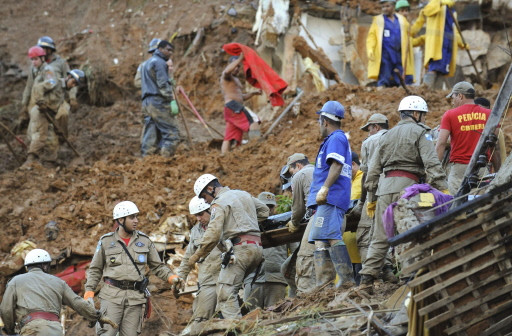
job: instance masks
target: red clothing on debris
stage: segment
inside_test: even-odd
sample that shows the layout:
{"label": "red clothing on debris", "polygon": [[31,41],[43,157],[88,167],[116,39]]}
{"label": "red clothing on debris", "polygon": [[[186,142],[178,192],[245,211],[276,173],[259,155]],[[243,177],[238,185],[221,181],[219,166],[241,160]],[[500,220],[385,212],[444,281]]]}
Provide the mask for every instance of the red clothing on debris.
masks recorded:
{"label": "red clothing on debris", "polygon": [[281,96],[288,84],[262,59],[259,56],[256,52],[247,46],[237,43],[232,43],[223,45],[223,48],[228,54],[236,56],[240,55],[243,51],[244,57],[243,63],[246,80],[255,87],[263,90],[268,95],[269,95],[272,106],[280,106],[284,105],[284,101]]}
{"label": "red clothing on debris", "polygon": [[246,116],[243,112],[236,113],[225,105],[224,110],[224,118],[226,122],[226,126],[224,140],[228,141],[231,140],[236,140],[238,145],[241,143],[243,136],[243,132],[248,132],[250,127],[250,123]]}
{"label": "red clothing on debris", "polygon": [[468,164],[476,147],[490,114],[490,110],[475,104],[465,104],[448,111],[443,115],[440,128],[450,131],[451,145],[450,162],[464,164]]}

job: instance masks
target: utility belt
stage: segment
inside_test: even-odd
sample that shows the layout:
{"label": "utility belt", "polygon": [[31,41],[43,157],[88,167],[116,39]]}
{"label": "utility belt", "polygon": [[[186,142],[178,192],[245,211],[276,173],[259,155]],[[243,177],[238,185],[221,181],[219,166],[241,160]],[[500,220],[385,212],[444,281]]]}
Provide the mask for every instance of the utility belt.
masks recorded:
{"label": "utility belt", "polygon": [[60,321],[59,316],[53,313],[45,312],[34,312],[26,315],[19,321],[20,329],[22,328],[28,323],[32,321],[37,319],[41,319],[49,321]]}
{"label": "utility belt", "polygon": [[386,172],[385,173],[385,177],[405,177],[409,178],[413,180],[417,183],[420,181],[420,177],[417,175],[413,173],[407,171],[401,170],[391,170]]}
{"label": "utility belt", "polygon": [[231,239],[230,239],[233,244],[234,245],[253,244],[260,246],[262,246],[261,242],[261,238],[258,236],[247,234],[243,234]]}
{"label": "utility belt", "polygon": [[105,276],[104,281],[105,283],[124,290],[136,290],[140,292],[144,292],[145,288],[146,286],[147,288],[147,281],[145,281],[147,278],[143,278],[146,279],[142,281],[117,280],[106,277]]}

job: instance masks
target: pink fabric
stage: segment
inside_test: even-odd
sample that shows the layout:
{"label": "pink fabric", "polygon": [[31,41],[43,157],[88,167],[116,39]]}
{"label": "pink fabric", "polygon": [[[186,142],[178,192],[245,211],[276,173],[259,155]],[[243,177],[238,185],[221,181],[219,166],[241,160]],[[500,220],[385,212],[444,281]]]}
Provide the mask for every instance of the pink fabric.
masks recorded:
{"label": "pink fabric", "polygon": [[236,56],[240,55],[243,51],[244,57],[243,63],[246,79],[251,85],[264,91],[270,98],[271,106],[280,106],[284,105],[284,101],[281,95],[287,87],[288,85],[264,60],[260,58],[258,54],[251,48],[242,44],[236,43],[224,44],[223,48],[228,54]]}

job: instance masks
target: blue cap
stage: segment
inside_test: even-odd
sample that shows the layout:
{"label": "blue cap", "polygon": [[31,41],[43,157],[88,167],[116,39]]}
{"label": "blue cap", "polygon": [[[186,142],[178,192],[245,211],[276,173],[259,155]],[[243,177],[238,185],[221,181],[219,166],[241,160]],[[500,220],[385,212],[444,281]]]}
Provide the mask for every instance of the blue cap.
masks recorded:
{"label": "blue cap", "polygon": [[323,106],[321,110],[316,112],[318,114],[323,115],[331,119],[339,121],[339,120],[344,118],[344,116],[345,110],[343,105],[337,101],[327,101]]}
{"label": "blue cap", "polygon": [[151,53],[155,51],[158,47],[158,45],[161,41],[161,40],[157,38],[153,38],[149,44],[148,54],[149,53]]}

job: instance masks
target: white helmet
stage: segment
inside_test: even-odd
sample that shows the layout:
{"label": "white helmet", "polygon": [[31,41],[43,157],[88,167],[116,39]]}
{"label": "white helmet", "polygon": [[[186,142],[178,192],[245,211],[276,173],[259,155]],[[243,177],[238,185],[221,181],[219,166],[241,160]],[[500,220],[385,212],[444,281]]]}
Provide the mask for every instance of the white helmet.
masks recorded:
{"label": "white helmet", "polygon": [[129,201],[124,201],[119,203],[114,207],[113,212],[113,218],[114,220],[125,217],[130,215],[139,213],[139,211],[137,207],[133,202]]}
{"label": "white helmet", "polygon": [[42,249],[34,249],[27,253],[27,254],[24,261],[24,265],[27,266],[33,264],[44,263],[48,263],[52,261],[50,254],[46,251]]}
{"label": "white helmet", "polygon": [[195,215],[210,208],[210,206],[208,203],[207,204],[203,198],[199,198],[198,196],[194,196],[189,203],[189,210],[190,214]]}
{"label": "white helmet", "polygon": [[194,190],[195,194],[199,197],[200,194],[207,185],[212,181],[217,179],[218,178],[211,174],[203,174],[195,181],[194,186]]}
{"label": "white helmet", "polygon": [[427,104],[424,99],[418,96],[408,96],[404,98],[403,98],[400,103],[398,109],[399,112],[404,111],[411,111],[428,112],[428,108]]}

